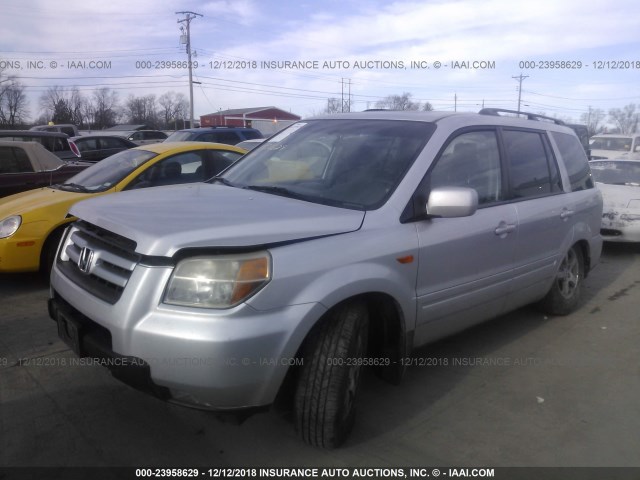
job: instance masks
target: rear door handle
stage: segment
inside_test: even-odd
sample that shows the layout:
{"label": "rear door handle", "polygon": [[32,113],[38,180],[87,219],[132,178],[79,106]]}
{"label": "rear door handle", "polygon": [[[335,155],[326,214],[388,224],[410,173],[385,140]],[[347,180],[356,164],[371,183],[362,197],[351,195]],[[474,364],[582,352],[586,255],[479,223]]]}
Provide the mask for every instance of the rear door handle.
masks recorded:
{"label": "rear door handle", "polygon": [[495,234],[499,236],[505,235],[511,233],[516,230],[516,225],[510,224],[506,224],[505,222],[501,222],[499,226],[495,229]]}
{"label": "rear door handle", "polygon": [[560,215],[561,218],[564,219],[569,218],[574,215],[575,211],[574,210],[570,210],[566,208],[564,209],[563,209]]}

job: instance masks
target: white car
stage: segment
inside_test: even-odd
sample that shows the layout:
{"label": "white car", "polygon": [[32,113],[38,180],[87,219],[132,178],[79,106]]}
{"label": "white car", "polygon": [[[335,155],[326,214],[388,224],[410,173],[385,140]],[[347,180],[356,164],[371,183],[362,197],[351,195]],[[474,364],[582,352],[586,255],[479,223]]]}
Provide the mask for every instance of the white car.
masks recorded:
{"label": "white car", "polygon": [[592,173],[597,187],[601,190],[604,202],[601,232],[604,241],[623,242],[640,242],[640,161],[618,159],[620,160],[599,160],[590,162]]}
{"label": "white car", "polygon": [[621,134],[602,134],[591,137],[589,141],[589,145],[591,152],[591,160],[606,159],[627,158],[640,159],[640,133],[627,135]]}

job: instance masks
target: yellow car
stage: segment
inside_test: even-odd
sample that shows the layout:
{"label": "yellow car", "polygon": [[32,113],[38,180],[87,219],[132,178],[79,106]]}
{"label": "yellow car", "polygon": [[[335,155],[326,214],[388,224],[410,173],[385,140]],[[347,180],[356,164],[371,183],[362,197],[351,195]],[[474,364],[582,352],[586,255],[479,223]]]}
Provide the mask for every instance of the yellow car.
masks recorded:
{"label": "yellow car", "polygon": [[61,235],[66,225],[76,219],[67,214],[72,204],[89,197],[133,189],[203,181],[216,175],[243,155],[247,150],[230,145],[204,142],[166,142],[129,149],[109,157],[82,171],[61,184],[20,193],[0,199],[0,273],[36,271],[40,269],[46,272],[50,270]]}

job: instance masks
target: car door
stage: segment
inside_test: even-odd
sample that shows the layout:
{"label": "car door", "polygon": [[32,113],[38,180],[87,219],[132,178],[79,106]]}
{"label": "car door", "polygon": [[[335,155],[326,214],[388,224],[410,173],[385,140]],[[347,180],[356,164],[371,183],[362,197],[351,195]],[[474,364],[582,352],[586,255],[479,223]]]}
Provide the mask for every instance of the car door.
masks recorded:
{"label": "car door", "polygon": [[79,138],[74,141],[79,150],[81,154],[81,157],[84,161],[95,162],[102,159],[101,152],[99,151],[100,147],[98,138]]}
{"label": "car door", "polygon": [[435,161],[435,165],[427,175],[425,183],[429,190],[439,187],[462,187],[473,188],[478,192],[479,208],[472,216],[459,218],[432,218],[416,223],[419,242],[419,268],[417,280],[417,317],[416,344],[422,344],[450,334],[501,312],[509,289],[518,232],[518,219],[514,205],[504,202],[504,176],[496,128],[466,130],[453,136]]}
{"label": "car door", "polygon": [[131,148],[124,139],[110,137],[99,138],[99,145],[100,151],[98,160],[104,159],[121,151]]}
{"label": "car door", "polygon": [[[530,302],[546,292],[549,286],[549,279],[553,278],[563,249],[571,234],[573,211],[567,202],[569,197],[563,193],[561,177],[546,132],[531,130],[504,128],[501,133],[509,174],[509,197],[516,209],[519,221],[518,246],[516,250],[514,278],[511,284],[511,292],[506,308],[511,309]],[[576,142],[579,154],[585,157],[585,153]]]}

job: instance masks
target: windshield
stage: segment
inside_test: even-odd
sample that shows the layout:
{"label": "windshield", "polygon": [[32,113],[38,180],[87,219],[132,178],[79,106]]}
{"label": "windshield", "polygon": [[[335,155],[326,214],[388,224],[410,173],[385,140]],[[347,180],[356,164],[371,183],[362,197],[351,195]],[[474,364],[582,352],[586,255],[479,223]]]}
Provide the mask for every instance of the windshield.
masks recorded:
{"label": "windshield", "polygon": [[631,151],[632,138],[628,137],[595,137],[591,139],[590,144],[591,149],[596,150],[605,150],[627,152]]}
{"label": "windshield", "polygon": [[158,155],[153,152],[145,150],[132,149],[123,151],[106,158],[84,170],[72,177],[63,184],[55,186],[60,189],[88,192],[100,192],[110,189],[125,178],[138,167]]}
{"label": "windshield", "polygon": [[379,208],[393,192],[435,129],[435,125],[423,122],[381,120],[329,119],[304,121],[294,124],[270,139],[258,149],[249,153],[223,174],[226,183],[238,187],[258,190],[318,203],[362,210]]}
{"label": "windshield", "polygon": [[165,142],[189,141],[193,134],[192,132],[178,131],[169,135],[164,141]]}
{"label": "windshield", "polygon": [[640,186],[640,162],[595,161],[590,162],[592,174],[596,182],[617,185],[621,185]]}

